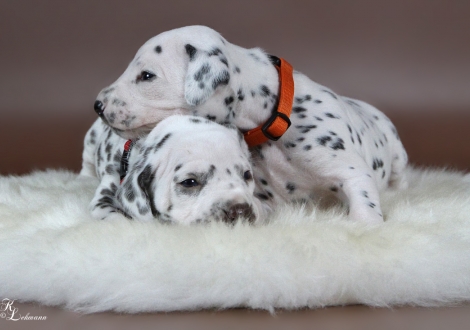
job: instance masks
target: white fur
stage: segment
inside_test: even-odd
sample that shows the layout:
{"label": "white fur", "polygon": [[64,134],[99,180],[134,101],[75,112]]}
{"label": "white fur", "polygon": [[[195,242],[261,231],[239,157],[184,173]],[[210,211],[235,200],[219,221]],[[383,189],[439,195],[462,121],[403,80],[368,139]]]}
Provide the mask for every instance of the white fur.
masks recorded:
{"label": "white fur", "polygon": [[387,306],[407,304],[423,306],[441,306],[470,300],[470,176],[451,172],[409,170],[410,188],[404,191],[382,193],[383,210],[388,220],[382,225],[373,227],[347,221],[337,209],[306,214],[299,208],[282,207],[272,218],[268,225],[257,227],[241,224],[232,227],[219,223],[189,227],[130,221],[123,218],[110,222],[92,220],[87,211],[87,205],[98,183],[96,179],[82,177],[66,172],[40,172],[22,177],[0,177],[0,297],[64,306],[77,311],[90,312],[109,310],[134,313],[152,311],[195,310],[209,308],[245,307],[267,309],[284,308],[291,309],[360,303],[372,306]]}

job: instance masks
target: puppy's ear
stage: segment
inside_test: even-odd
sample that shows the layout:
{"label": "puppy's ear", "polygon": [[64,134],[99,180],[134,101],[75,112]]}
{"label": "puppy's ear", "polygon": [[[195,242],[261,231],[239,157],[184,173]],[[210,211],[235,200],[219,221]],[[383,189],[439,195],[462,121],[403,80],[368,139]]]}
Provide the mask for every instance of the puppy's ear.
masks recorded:
{"label": "puppy's ear", "polygon": [[116,195],[117,199],[118,207],[123,214],[130,218],[138,220],[150,221],[159,214],[154,204],[154,193],[152,189],[155,185],[154,182],[154,177],[151,166],[147,164],[141,172],[137,167],[129,172],[120,186]]}
{"label": "puppy's ear", "polygon": [[141,191],[141,193],[145,198],[147,207],[149,207],[153,216],[156,217],[160,214],[155,205],[154,200],[154,192],[151,187],[154,180],[154,176],[152,168],[150,165],[146,165],[144,169],[140,173],[137,177],[137,184]]}
{"label": "puppy's ear", "polygon": [[193,106],[197,106],[205,102],[215,91],[220,86],[228,85],[230,80],[229,65],[228,60],[221,48],[215,47],[207,51],[196,48],[190,44],[185,44],[185,50],[189,59],[185,82],[185,88],[184,92],[187,103]]}

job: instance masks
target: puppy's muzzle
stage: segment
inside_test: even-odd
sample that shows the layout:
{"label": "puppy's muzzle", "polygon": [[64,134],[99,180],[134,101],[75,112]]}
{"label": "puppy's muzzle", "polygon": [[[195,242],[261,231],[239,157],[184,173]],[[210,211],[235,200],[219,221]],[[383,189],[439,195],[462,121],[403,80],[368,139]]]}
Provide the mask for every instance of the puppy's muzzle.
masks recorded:
{"label": "puppy's muzzle", "polygon": [[225,214],[224,221],[228,223],[234,223],[237,219],[241,218],[242,219],[247,219],[250,223],[254,221],[255,216],[252,207],[247,203],[240,203],[229,206],[224,212]]}

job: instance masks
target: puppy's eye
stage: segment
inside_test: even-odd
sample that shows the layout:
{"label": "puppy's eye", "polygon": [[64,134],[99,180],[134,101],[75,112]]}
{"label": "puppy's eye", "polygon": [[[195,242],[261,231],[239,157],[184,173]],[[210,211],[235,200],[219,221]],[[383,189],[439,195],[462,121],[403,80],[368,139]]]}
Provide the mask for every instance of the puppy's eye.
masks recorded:
{"label": "puppy's eye", "polygon": [[187,179],[179,183],[184,187],[187,188],[195,187],[199,185],[199,182],[197,180],[193,179]]}
{"label": "puppy's eye", "polygon": [[138,77],[137,76],[137,80],[144,81],[151,81],[155,79],[156,75],[148,71],[142,71]]}
{"label": "puppy's eye", "polygon": [[252,179],[252,176],[251,171],[248,171],[244,172],[244,178],[247,182],[248,181]]}

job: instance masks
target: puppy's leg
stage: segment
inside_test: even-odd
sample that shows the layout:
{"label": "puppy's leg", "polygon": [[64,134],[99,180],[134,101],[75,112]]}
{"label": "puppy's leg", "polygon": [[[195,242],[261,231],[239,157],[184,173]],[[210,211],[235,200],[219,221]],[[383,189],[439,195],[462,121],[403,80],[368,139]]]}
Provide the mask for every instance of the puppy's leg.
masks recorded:
{"label": "puppy's leg", "polygon": [[342,187],[340,187],[346,198],[349,205],[349,219],[353,221],[357,221],[371,223],[379,223],[383,222],[383,215],[380,204],[380,199],[377,186],[372,176],[372,171],[367,168],[358,169],[359,175],[346,178],[342,183]]}
{"label": "puppy's leg", "polygon": [[348,218],[352,221],[371,223],[379,223],[383,222],[383,216],[380,204],[380,200],[378,188],[375,180],[373,171],[361,157],[349,155],[347,159],[337,159],[329,164],[328,174],[325,178],[330,185],[329,189],[337,194],[340,199],[349,206],[349,214]]}
{"label": "puppy's leg", "polygon": [[408,157],[404,148],[400,143],[401,148],[396,148],[398,149],[394,155],[391,166],[391,174],[389,180],[389,186],[396,189],[402,190],[408,187],[407,177],[406,179],[405,171],[408,161]]}
{"label": "puppy's leg", "polygon": [[95,195],[90,204],[90,208],[91,212],[93,218],[101,220],[106,219],[114,214],[119,211],[116,207],[116,192],[118,188],[119,180],[118,174],[114,175],[105,175],[102,179],[100,184],[96,191]]}
{"label": "puppy's leg", "polygon": [[103,131],[103,125],[100,119],[98,119],[87,132],[84,139],[84,147],[82,155],[82,168],[79,175],[91,176],[92,177],[97,177],[95,161],[95,153],[98,141]]}

